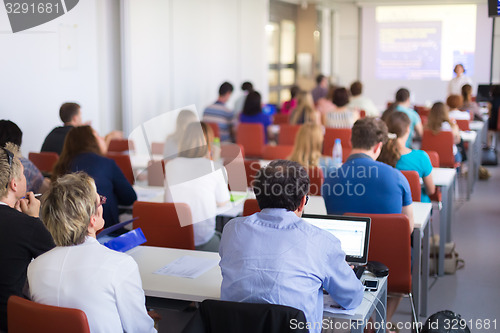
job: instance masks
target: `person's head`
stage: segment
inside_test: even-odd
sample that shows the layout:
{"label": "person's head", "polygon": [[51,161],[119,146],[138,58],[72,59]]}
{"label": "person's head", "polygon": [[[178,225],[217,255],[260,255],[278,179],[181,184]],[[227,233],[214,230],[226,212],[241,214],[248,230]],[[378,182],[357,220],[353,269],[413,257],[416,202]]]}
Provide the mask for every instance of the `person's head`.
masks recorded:
{"label": "person's head", "polygon": [[314,123],[307,123],[301,126],[296,136],[294,148],[289,160],[297,162],[307,168],[311,166],[319,166],[319,160],[322,154],[322,149],[324,137],[323,131],[321,126]]}
{"label": "person's head", "polygon": [[436,134],[440,132],[441,128],[443,122],[450,122],[447,106],[441,102],[437,102],[433,104],[433,105],[430,111],[427,122],[427,127]]}
{"label": "person's head", "polygon": [[271,208],[283,208],[289,211],[297,212],[301,213],[305,204],[306,198],[309,191],[310,183],[309,177],[307,171],[299,163],[285,160],[275,160],[259,170],[253,183],[254,190],[260,209]]}
{"label": "person's head", "polygon": [[[19,158],[20,157],[19,146],[9,142],[0,147],[0,199],[5,199],[12,195],[14,202],[26,195],[26,179],[24,175],[24,168]],[[7,200],[1,200],[5,202]]]}
{"label": "person's head", "polygon": [[291,99],[292,99],[296,98],[300,90],[300,89],[297,85],[293,85],[290,89],[290,91]]}
{"label": "person's head", "polygon": [[214,139],[214,135],[211,127],[204,122],[191,122],[187,127],[179,143],[179,157],[195,158],[202,157],[209,157],[211,150],[211,145]]}
{"label": "person's head", "polygon": [[317,85],[323,86],[324,82],[327,81],[325,76],[322,74],[320,74],[316,76],[316,81]]}
{"label": "person's head", "polygon": [[453,95],[448,96],[447,100],[446,101],[447,106],[452,110],[453,110],[457,109],[463,105],[463,100],[462,96],[453,94]]}
{"label": "person's head", "polygon": [[467,102],[467,103],[471,102],[472,98],[472,86],[468,84],[464,84],[466,85],[463,85],[461,91],[464,104],[465,103]]}
{"label": "person's head", "polygon": [[338,107],[342,107],[348,104],[349,102],[349,95],[346,88],[344,87],[340,87],[336,89],[335,89],[333,93],[333,95],[332,102]]}
{"label": "person's head", "polygon": [[244,91],[249,92],[253,90],[253,84],[251,82],[247,81],[243,82],[241,86],[241,90]]}
{"label": "person's head", "polygon": [[395,167],[401,156],[400,148],[405,145],[405,143],[409,135],[411,121],[407,114],[400,112],[392,112],[388,117],[386,121],[385,120],[388,130],[388,140],[383,146],[378,160],[394,167]]}
{"label": "person's head", "polygon": [[388,135],[387,125],[380,119],[369,117],[365,117],[356,121],[352,127],[351,142],[353,150],[362,151],[376,159],[380,153],[381,147],[387,141]]}
{"label": "person's head", "polygon": [[106,145],[103,138],[99,136],[97,132],[90,126],[86,125],[72,128],[66,136],[61,154],[57,162],[54,167],[52,174],[53,182],[56,178],[65,174],[69,171],[70,164],[76,156],[82,153],[94,153],[100,155],[106,154]]}
{"label": "person's head", "polygon": [[314,107],[313,99],[311,94],[305,91],[300,91],[297,95],[297,104],[295,108],[291,110],[290,124],[298,124],[300,119],[304,119],[304,122],[308,122],[313,120],[314,112],[315,112]]}
{"label": "person's head", "polygon": [[189,110],[181,110],[178,115],[176,121],[176,128],[175,132],[171,135],[172,138],[178,142],[182,136],[186,128],[190,123],[199,121],[198,118],[195,113]]}
{"label": "person's head", "polygon": [[0,122],[0,147],[4,147],[7,142],[10,142],[20,147],[22,143],[22,136],[23,134],[21,130],[13,121],[1,119]]}
{"label": "person's head", "polygon": [[360,81],[356,81],[352,83],[350,87],[350,91],[352,96],[357,96],[362,94],[362,89],[363,87],[361,82]]}
{"label": "person's head", "polygon": [[400,88],[396,93],[395,97],[396,103],[400,104],[403,103],[409,102],[410,98],[410,93],[408,89],[404,88]]}
{"label": "person's head", "polygon": [[40,216],[43,222],[51,234],[57,246],[70,246],[84,243],[86,235],[91,235],[95,237],[95,232],[103,228],[104,224],[103,211],[104,197],[101,198],[97,192],[94,180],[85,173],[79,172],[65,175],[53,182],[51,188],[42,197]]}
{"label": "person's head", "polygon": [[259,93],[255,91],[250,91],[252,92],[249,92],[245,99],[244,108],[243,106],[242,114],[250,116],[255,115],[256,115],[262,112],[262,104],[261,97],[260,93]]}
{"label": "person's head", "polygon": [[80,105],[76,103],[70,102],[61,105],[59,113],[60,117],[60,118],[65,125],[67,125],[78,126],[82,124]]}
{"label": "person's head", "polygon": [[463,65],[464,64],[457,64],[454,68],[454,74],[455,72],[457,76],[458,76],[462,75],[465,71],[465,69]]}
{"label": "person's head", "polygon": [[232,84],[228,82],[225,82],[220,86],[219,91],[219,101],[223,102],[224,103],[228,101],[234,89]]}

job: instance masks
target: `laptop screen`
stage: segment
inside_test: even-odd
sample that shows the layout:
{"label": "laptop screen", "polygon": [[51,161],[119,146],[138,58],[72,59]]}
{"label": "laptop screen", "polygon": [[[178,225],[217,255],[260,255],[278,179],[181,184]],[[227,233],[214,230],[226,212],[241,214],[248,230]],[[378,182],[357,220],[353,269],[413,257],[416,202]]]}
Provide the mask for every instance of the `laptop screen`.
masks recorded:
{"label": "laptop screen", "polygon": [[334,235],[341,242],[341,246],[346,255],[346,261],[350,263],[362,264],[366,264],[368,256],[368,250],[371,218],[365,217],[337,216],[333,215],[308,215],[304,214],[302,218],[309,223]]}

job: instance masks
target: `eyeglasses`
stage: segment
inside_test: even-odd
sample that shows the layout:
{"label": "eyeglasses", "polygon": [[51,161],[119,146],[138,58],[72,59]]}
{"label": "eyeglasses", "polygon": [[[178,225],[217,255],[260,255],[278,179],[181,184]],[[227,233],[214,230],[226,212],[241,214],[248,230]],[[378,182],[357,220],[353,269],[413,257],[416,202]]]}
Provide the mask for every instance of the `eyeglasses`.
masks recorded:
{"label": "eyeglasses", "polygon": [[[9,167],[9,179],[10,181],[11,169],[12,171],[12,166],[14,155],[12,152],[3,147],[2,148],[5,152],[7,156]],[[5,187],[6,188],[8,188],[9,183],[8,181]]]}
{"label": "eyeglasses", "polygon": [[305,205],[307,205],[309,198],[309,197],[307,194],[306,197]]}
{"label": "eyeglasses", "polygon": [[104,205],[106,203],[107,199],[105,196],[101,195],[99,195],[100,202],[99,203],[97,206],[98,207]]}

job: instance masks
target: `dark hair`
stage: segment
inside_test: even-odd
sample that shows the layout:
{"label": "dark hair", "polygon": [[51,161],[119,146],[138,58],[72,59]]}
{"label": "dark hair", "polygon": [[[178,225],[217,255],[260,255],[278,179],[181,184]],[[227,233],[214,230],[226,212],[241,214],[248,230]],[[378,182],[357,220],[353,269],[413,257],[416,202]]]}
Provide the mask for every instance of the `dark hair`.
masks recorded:
{"label": "dark hair", "polygon": [[253,187],[260,209],[271,208],[284,208],[290,211],[295,211],[299,206],[302,199],[309,191],[310,181],[307,171],[299,163],[286,160],[275,160],[259,170],[253,183]]}
{"label": "dark hair", "polygon": [[387,126],[388,132],[396,135],[396,138],[390,138],[383,146],[380,154],[377,160],[385,163],[394,167],[395,167],[401,156],[397,142],[397,138],[404,136],[406,134],[411,123],[411,121],[407,114],[403,112],[394,112],[390,114],[385,122]]}
{"label": "dark hair", "polygon": [[472,89],[471,85],[467,84],[466,84],[462,86],[461,91],[463,100],[463,104],[466,103],[470,103],[471,101]]}
{"label": "dark hair", "polygon": [[387,139],[388,132],[386,124],[380,119],[375,118],[371,117],[365,117],[365,118],[357,120],[354,124],[352,128],[352,133],[351,140],[352,148],[364,149],[369,150],[380,142],[385,143]]}
{"label": "dark hair", "polygon": [[500,97],[500,84],[498,85],[494,85],[492,89],[492,96],[495,97]]}
{"label": "dark hair", "polygon": [[362,93],[362,89],[363,87],[361,82],[360,81],[356,81],[352,83],[350,87],[350,91],[352,96],[357,96],[361,94]]}
{"label": "dark hair", "polygon": [[242,114],[249,116],[256,115],[262,112],[261,101],[261,96],[258,92],[254,91],[250,91],[252,92],[249,92],[245,100],[244,106],[242,112]]}
{"label": "dark hair", "polygon": [[225,82],[220,86],[219,91],[219,96],[222,96],[228,93],[232,93],[234,89],[232,84],[228,82]]}
{"label": "dark hair", "polygon": [[80,105],[76,103],[70,102],[61,105],[59,112],[60,118],[61,119],[63,123],[67,123],[71,121],[74,116],[77,115],[80,110]]}
{"label": "dark hair", "polygon": [[316,83],[319,85],[325,77],[323,74],[318,74],[320,75],[317,75],[316,79]]}
{"label": "dark hair", "polygon": [[13,122],[9,120],[0,120],[0,147],[5,147],[6,142],[11,142],[17,146],[21,146],[22,140],[22,136],[23,134],[20,128]]}
{"label": "dark hair", "polygon": [[396,93],[396,94],[395,98],[397,103],[403,102],[407,101],[410,97],[410,93],[408,89],[404,88],[400,88]]}
{"label": "dark hair", "polygon": [[298,93],[299,93],[300,89],[297,85],[293,85],[290,89],[291,99],[295,98]]}
{"label": "dark hair", "polygon": [[458,66],[462,67],[463,72],[465,73],[465,66],[464,68],[463,64],[459,63],[460,64],[456,64],[454,68],[454,72],[456,73],[456,70]]}
{"label": "dark hair", "polygon": [[348,104],[349,102],[349,95],[346,88],[344,87],[340,87],[336,89],[335,89],[333,93],[333,95],[332,102],[338,107],[342,107]]}
{"label": "dark hair", "polygon": [[452,109],[457,109],[462,106],[463,102],[463,100],[462,96],[453,94],[447,97],[446,104]]}
{"label": "dark hair", "polygon": [[252,82],[247,81],[243,82],[241,86],[241,90],[250,92],[251,91],[253,90],[253,84],[251,83]]}

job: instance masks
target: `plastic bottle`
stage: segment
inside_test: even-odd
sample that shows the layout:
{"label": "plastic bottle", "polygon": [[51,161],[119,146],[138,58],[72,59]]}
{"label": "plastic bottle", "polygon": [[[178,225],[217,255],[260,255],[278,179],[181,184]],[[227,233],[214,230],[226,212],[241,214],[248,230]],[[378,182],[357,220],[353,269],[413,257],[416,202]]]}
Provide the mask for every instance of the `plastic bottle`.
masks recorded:
{"label": "plastic bottle", "polygon": [[215,137],[213,141],[212,153],[212,157],[213,161],[219,161],[221,153],[221,148],[220,139],[219,137]]}
{"label": "plastic bottle", "polygon": [[335,141],[332,152],[333,163],[335,168],[337,168],[341,167],[342,163],[342,157],[343,155],[341,142],[340,138],[336,138]]}

